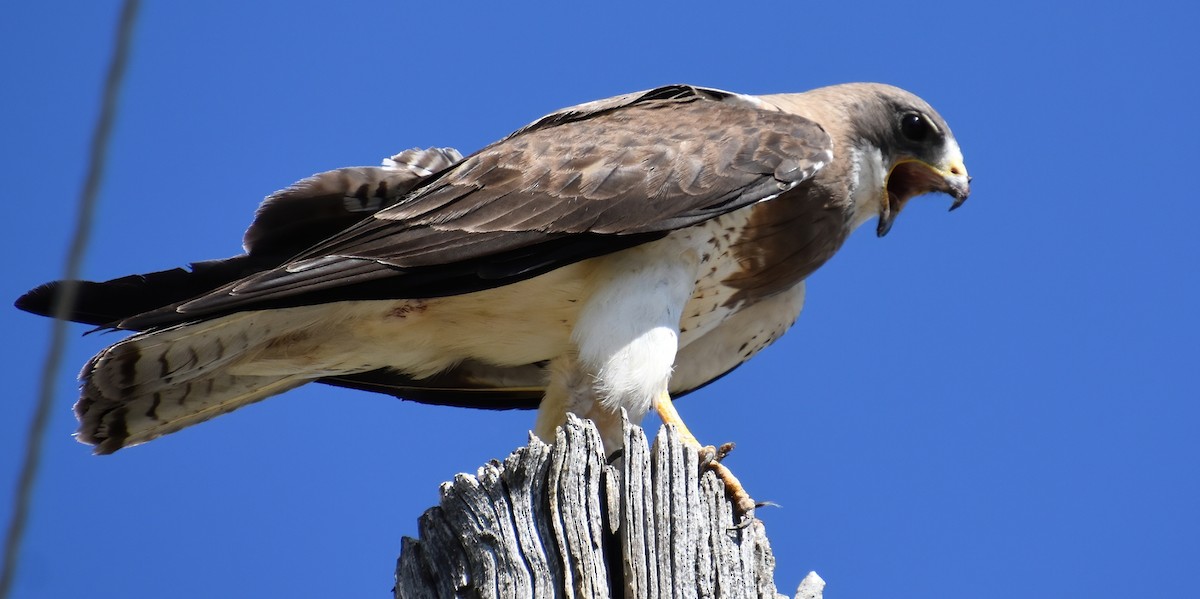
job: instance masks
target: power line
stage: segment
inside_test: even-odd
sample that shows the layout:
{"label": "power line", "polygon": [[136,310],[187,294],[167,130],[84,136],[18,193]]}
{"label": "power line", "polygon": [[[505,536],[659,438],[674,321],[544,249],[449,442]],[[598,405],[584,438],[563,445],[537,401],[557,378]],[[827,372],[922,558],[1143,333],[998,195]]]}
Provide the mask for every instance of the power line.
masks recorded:
{"label": "power line", "polygon": [[140,0],[125,0],[119,16],[112,55],[103,89],[100,108],[90,146],[86,176],[77,207],[77,218],[64,269],[64,281],[54,307],[55,320],[52,325],[49,345],[42,369],[39,394],[31,422],[5,543],[3,568],[0,572],[0,599],[8,598],[14,582],[41,456],[42,443],[53,402],[55,383],[66,345],[67,317],[77,295],[77,285],[73,283],[78,277],[90,235],[96,202],[106,161],[108,145],[116,115],[120,87],[126,70]]}

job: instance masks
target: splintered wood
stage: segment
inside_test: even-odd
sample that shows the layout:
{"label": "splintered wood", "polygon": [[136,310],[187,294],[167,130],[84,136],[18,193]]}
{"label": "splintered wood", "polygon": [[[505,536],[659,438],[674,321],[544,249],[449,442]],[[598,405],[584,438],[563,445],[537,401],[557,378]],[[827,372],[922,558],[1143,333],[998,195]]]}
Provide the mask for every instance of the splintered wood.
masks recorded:
{"label": "splintered wood", "polygon": [[[440,503],[419,518],[419,539],[405,538],[396,569],[396,598],[482,597],[487,598],[575,597],[582,598],[781,598],[772,579],[775,563],[761,520],[739,531],[722,483],[710,472],[700,473],[697,453],[680,443],[672,428],[661,431],[651,449],[641,428],[625,424],[625,453],[611,464],[606,463],[599,434],[590,423],[571,417],[551,447],[534,438],[502,462],[490,461],[473,476],[462,473],[442,486]],[[798,590],[805,599],[820,599],[824,582],[811,573]]]}

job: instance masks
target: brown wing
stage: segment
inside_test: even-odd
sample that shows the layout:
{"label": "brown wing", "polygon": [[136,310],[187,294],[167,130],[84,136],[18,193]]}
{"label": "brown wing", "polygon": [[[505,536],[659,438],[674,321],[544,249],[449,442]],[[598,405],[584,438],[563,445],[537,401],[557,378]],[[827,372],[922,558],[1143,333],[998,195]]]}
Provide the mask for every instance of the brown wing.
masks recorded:
{"label": "brown wing", "polygon": [[122,327],[143,328],[242,310],[356,299],[432,297],[496,287],[539,274],[569,263],[623,249],[774,196],[808,178],[831,159],[831,139],[817,124],[798,116],[760,107],[754,100],[711,90],[673,86],[584,105],[555,113],[474,154],[430,180],[395,205],[316,246],[277,269],[256,275],[171,309],[152,312],[126,321]]}
{"label": "brown wing", "polygon": [[406,195],[423,180],[449,167],[463,158],[454,148],[413,148],[389,157],[381,167],[346,167],[313,175],[267,197],[257,211],[253,222],[244,235],[243,246],[249,255],[280,256],[281,262],[346,229],[375,213],[394,204]]}
{"label": "brown wing", "polygon": [[[192,263],[188,267],[127,276],[103,282],[78,281],[74,306],[66,317],[73,321],[104,326],[168,306],[172,307],[258,273],[276,268],[300,253],[398,201],[425,179],[461,160],[463,156],[451,148],[413,149],[399,153],[385,160],[382,167],[350,167],[324,172],[302,180],[266,198],[257,211],[253,222],[245,234],[243,244],[248,253],[229,258]],[[17,308],[50,317],[64,283],[57,281],[39,286],[19,298],[16,303]]]}

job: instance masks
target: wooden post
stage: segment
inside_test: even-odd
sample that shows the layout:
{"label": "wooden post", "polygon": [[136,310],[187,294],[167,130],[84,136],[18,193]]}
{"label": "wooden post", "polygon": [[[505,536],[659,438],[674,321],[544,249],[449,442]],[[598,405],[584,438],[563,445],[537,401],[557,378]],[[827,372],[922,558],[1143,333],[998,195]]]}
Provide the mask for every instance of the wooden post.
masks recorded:
{"label": "wooden post", "polygon": [[[700,475],[697,453],[681,444],[672,429],[661,431],[651,449],[641,428],[625,423],[625,455],[614,464],[607,464],[599,434],[591,423],[571,416],[551,447],[532,437],[528,445],[513,452],[503,463],[494,460],[480,468],[475,476],[461,474],[440,487],[441,501],[419,518],[419,539],[404,538],[396,568],[396,598],[447,598],[618,597],[639,598],[780,597],[773,580],[774,560],[761,520],[737,531],[723,485],[710,471]],[[813,572],[799,586],[797,599],[820,599],[824,583]]]}

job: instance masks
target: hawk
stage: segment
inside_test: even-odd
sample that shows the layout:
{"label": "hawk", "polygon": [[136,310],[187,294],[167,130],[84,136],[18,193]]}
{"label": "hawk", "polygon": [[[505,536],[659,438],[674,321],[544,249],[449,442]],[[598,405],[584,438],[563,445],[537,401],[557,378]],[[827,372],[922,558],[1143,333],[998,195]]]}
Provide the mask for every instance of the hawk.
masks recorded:
{"label": "hawk", "polygon": [[[595,101],[551,113],[465,158],[451,149],[408,150],[375,167],[346,168],[315,175],[265,199],[244,238],[244,255],[81,286],[69,319],[137,333],[99,352],[82,369],[78,438],[106,455],[312,382],[376,391],[422,402],[485,408],[538,408],[535,433],[547,439],[570,412],[595,420],[610,451],[620,446],[620,410],[637,422],[653,407],[669,422],[682,426],[670,400],[727,374],[781,336],[801,313],[806,278],[833,256],[854,229],[873,218],[882,237],[911,197],[930,192],[948,193],[956,209],[968,197],[970,180],[952,130],[928,103],[894,86],[862,83],[826,87],[804,93],[754,96],[679,84]],[[21,309],[48,316],[62,281],[38,287],[16,301]]]}

